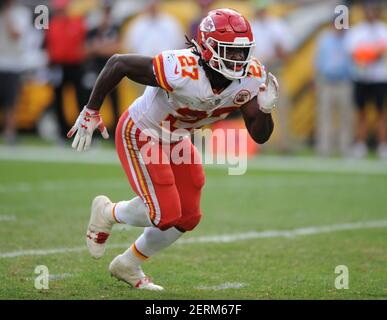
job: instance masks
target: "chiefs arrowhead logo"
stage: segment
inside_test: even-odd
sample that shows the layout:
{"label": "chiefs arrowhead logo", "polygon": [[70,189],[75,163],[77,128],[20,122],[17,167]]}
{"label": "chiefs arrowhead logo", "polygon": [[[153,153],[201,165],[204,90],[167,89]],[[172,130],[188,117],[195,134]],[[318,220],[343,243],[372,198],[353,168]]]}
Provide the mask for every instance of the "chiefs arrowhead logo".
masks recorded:
{"label": "chiefs arrowhead logo", "polygon": [[244,89],[240,91],[235,95],[234,100],[233,102],[237,105],[242,105],[248,102],[251,98],[251,94],[248,90],[244,90]]}
{"label": "chiefs arrowhead logo", "polygon": [[200,26],[200,30],[204,32],[211,32],[215,31],[215,25],[211,17],[207,16],[201,23]]}

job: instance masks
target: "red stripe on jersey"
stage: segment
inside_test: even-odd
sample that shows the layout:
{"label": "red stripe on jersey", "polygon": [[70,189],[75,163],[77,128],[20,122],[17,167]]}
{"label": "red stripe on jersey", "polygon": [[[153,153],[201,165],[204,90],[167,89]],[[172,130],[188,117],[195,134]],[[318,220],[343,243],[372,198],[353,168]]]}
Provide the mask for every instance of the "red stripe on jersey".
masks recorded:
{"label": "red stripe on jersey", "polygon": [[171,92],[173,91],[173,88],[168,84],[167,79],[165,74],[165,70],[164,65],[163,58],[162,54],[160,54],[153,59],[153,64],[157,80],[160,86],[164,89]]}

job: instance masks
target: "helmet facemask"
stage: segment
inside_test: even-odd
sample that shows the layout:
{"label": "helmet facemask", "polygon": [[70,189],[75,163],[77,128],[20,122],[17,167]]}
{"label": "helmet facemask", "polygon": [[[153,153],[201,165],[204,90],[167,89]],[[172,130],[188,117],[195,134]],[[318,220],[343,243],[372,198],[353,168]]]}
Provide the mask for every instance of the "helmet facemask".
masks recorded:
{"label": "helmet facemask", "polygon": [[[212,56],[208,62],[208,64],[211,68],[220,73],[227,78],[231,80],[242,79],[247,75],[252,59],[252,53],[255,46],[255,42],[251,41],[247,38],[235,38],[234,42],[221,42],[211,37],[209,37],[205,42],[206,45],[211,52]],[[232,50],[241,50],[241,54],[243,55],[243,59],[239,60],[235,60],[228,58],[228,56]]]}

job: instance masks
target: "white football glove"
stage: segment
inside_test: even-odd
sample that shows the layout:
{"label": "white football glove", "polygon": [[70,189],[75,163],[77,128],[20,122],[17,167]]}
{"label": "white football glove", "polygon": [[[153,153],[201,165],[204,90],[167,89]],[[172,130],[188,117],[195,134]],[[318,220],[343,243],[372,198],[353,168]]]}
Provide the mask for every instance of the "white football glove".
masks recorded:
{"label": "white football glove", "polygon": [[260,110],[265,113],[271,113],[276,105],[278,101],[279,97],[279,87],[278,82],[276,78],[272,73],[268,73],[267,79],[267,83],[266,84],[262,84],[259,88],[260,90],[257,97],[258,105]]}
{"label": "white football glove", "polygon": [[91,142],[93,133],[96,128],[99,129],[104,139],[108,139],[109,135],[107,130],[103,122],[99,111],[90,109],[85,107],[79,115],[74,125],[67,134],[67,137],[70,138],[77,132],[72,144],[72,148],[76,149],[80,152],[89,149]]}

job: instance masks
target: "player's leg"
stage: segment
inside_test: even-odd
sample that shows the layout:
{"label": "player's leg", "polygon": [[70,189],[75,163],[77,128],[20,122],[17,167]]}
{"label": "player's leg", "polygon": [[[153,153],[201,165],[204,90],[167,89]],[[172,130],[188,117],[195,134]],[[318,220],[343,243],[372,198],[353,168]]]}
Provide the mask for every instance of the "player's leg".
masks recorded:
{"label": "player's leg", "polygon": [[151,226],[152,224],[149,218],[149,211],[142,199],[138,196],[129,201],[122,201],[117,204],[113,203],[109,198],[103,195],[99,195],[93,199],[91,210],[91,215],[86,235],[88,248],[91,255],[97,259],[103,256],[105,249],[105,244],[111,232],[112,227],[116,223],[123,223],[139,227]]}
{"label": "player's leg", "polygon": [[378,83],[374,84],[374,94],[375,104],[377,109],[378,115],[377,133],[378,141],[378,147],[377,151],[380,158],[387,160],[387,111],[385,107],[386,103],[387,89],[387,82],[382,83]]}
{"label": "player's leg", "polygon": [[334,86],[324,79],[320,79],[318,83],[318,100],[316,126],[317,124],[316,137],[316,145],[317,153],[322,156],[327,156],[331,154],[332,148],[331,134],[332,128],[332,112],[334,108],[334,100],[333,91],[335,90]]}
{"label": "player's leg", "polygon": [[16,143],[16,124],[15,120],[17,101],[19,95],[21,82],[20,80],[20,76],[18,73],[8,72],[0,72],[0,81],[1,85],[0,92],[0,110],[4,110],[4,133],[5,143],[11,145]]}
{"label": "player's leg", "polygon": [[[102,257],[105,251],[105,244],[111,232],[112,226],[116,223],[127,223],[136,226],[148,226],[152,225],[149,218],[149,213],[147,208],[140,197],[136,197],[130,201],[126,201],[121,204],[115,204],[108,197],[101,195],[94,198],[91,208],[91,215],[88,226],[86,238],[89,251],[92,257],[97,258]],[[126,121],[127,117],[127,113],[121,117],[116,130],[116,147],[121,160],[128,175],[129,180],[133,188],[136,188],[133,177],[129,174],[129,165],[126,156],[122,137],[121,133],[123,129],[123,125]],[[136,193],[140,192],[135,189]]]}
{"label": "player's leg", "polygon": [[354,94],[355,102],[357,109],[356,134],[356,142],[354,146],[352,151],[352,155],[357,158],[361,158],[367,155],[368,151],[366,143],[367,136],[368,134],[366,114],[365,109],[369,94],[369,88],[367,84],[358,82],[354,82]]}
{"label": "player's leg", "polygon": [[343,156],[349,156],[350,147],[353,142],[354,115],[354,112],[351,100],[352,94],[352,88],[351,84],[344,80],[338,87],[338,100],[339,122],[339,147],[340,151]]}
{"label": "player's leg", "polygon": [[59,65],[54,66],[52,71],[54,75],[54,100],[53,102],[57,120],[59,127],[60,140],[62,139],[66,139],[66,135],[70,128],[66,120],[64,109],[63,99],[63,95],[64,95],[63,91],[68,80],[68,71],[65,65],[57,64]]}
{"label": "player's leg", "polygon": [[[122,126],[123,149],[117,147],[122,164],[133,188],[145,204],[142,208],[144,213],[154,226],[145,228],[144,233],[133,243],[131,247],[112,261],[109,267],[111,274],[117,278],[130,284],[136,288],[154,290],[160,290],[163,288],[152,283],[144,274],[141,268],[141,264],[152,255],[167,247],[181,236],[181,232],[172,227],[181,217],[180,201],[172,170],[170,165],[162,162],[162,158],[167,156],[160,144],[143,142],[139,137],[138,130],[129,117]],[[116,219],[121,222],[130,217],[132,209],[130,201],[119,201],[114,210]],[[148,163],[145,159],[152,154],[156,154],[155,161]],[[141,210],[140,201],[137,210]],[[120,141],[121,137],[117,137],[116,142]]]}
{"label": "player's leg", "polygon": [[193,230],[199,223],[202,215],[200,205],[201,195],[202,189],[205,183],[205,175],[199,154],[196,148],[189,139],[184,139],[181,144],[185,143],[184,150],[190,150],[189,161],[188,163],[177,164],[172,161],[171,166],[175,179],[175,183],[179,193],[181,206],[182,216],[175,226],[179,230],[184,232]]}
{"label": "player's leg", "polygon": [[[94,199],[92,207],[92,212],[87,233],[87,240],[89,251],[93,257],[98,258],[103,255],[105,248],[105,244],[114,223],[126,223],[135,226],[140,226],[144,227],[152,225],[164,230],[173,225],[181,217],[179,196],[175,186],[173,174],[169,164],[151,163],[144,163],[141,151],[146,142],[139,141],[139,129],[135,126],[127,111],[121,118],[116,130],[116,148],[123,167],[133,190],[139,195],[129,201],[121,201],[115,204],[110,201],[106,196],[99,196]],[[161,146],[155,143],[153,152],[161,156],[162,154]]]}
{"label": "player's leg", "polygon": [[[175,226],[163,231],[154,227],[149,227],[145,228],[144,232],[132,245],[132,246],[121,255],[118,256],[111,262],[110,269],[113,275],[129,283],[136,283],[136,287],[144,285],[143,281],[138,281],[138,274],[129,271],[138,268],[142,274],[141,265],[150,257],[168,247],[181,237],[185,231],[193,230],[199,222],[201,217],[200,204],[201,191],[205,180],[203,168],[200,162],[194,163],[200,159],[198,152],[187,138],[180,143],[188,144],[183,150],[190,150],[189,160],[188,163],[177,164],[171,163],[171,167],[173,172],[176,186],[179,193],[182,213],[181,218],[177,221]],[[160,290],[159,286],[152,285],[146,289]]]}
{"label": "player's leg", "polygon": [[[115,218],[120,222],[127,223],[134,211],[138,213],[136,219],[140,219],[140,212],[144,218],[150,220],[151,224],[147,223],[140,226],[154,226],[162,230],[165,230],[172,226],[181,216],[180,201],[178,192],[176,188],[173,173],[170,164],[162,161],[168,157],[159,143],[153,143],[149,140],[143,141],[144,139],[140,137],[141,132],[135,125],[128,114],[123,114],[124,121],[120,121],[116,133],[116,147],[123,167],[130,183],[133,189],[142,200],[144,205],[134,199],[130,201],[121,201],[117,203],[114,210]],[[151,155],[154,155],[151,160]]]}
{"label": "player's leg", "polygon": [[163,231],[155,227],[146,227],[140,237],[123,253],[114,258],[109,267],[111,274],[117,278],[126,282],[136,288],[152,290],[163,290],[161,286],[156,285],[146,276],[142,270],[141,265],[155,254],[168,247],[178,239],[184,233],[173,227]]}

